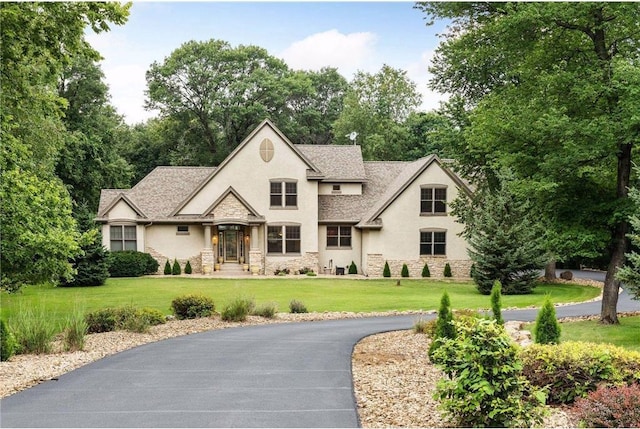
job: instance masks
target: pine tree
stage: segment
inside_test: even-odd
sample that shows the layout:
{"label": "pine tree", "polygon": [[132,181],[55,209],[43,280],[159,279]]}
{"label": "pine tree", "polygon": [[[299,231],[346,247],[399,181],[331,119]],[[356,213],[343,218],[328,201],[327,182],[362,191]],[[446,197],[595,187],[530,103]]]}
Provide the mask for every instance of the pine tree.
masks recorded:
{"label": "pine tree", "polygon": [[[616,278],[625,283],[625,289],[633,296],[640,300],[640,252],[635,251],[626,254],[627,262],[625,266],[619,269]],[[632,228],[632,233],[628,235],[632,244],[635,249],[640,249],[640,186],[629,190],[629,195],[636,207],[635,214],[630,217],[629,222]],[[636,169],[636,176],[640,175],[640,167]]]}
{"label": "pine tree", "polygon": [[354,261],[352,261],[350,265],[348,270],[348,274],[357,274],[357,267]]}
{"label": "pine tree", "polygon": [[501,291],[502,287],[500,281],[496,280],[492,288],[490,297],[491,299],[491,305],[493,314],[496,321],[499,325],[504,325],[504,321],[502,317],[501,310]]}
{"label": "pine tree", "polygon": [[100,234],[95,231],[88,231],[82,235],[82,239],[86,241],[81,246],[83,253],[70,261],[76,272],[72,280],[61,280],[60,286],[99,286],[104,284],[109,275],[109,252],[103,247]]}
{"label": "pine tree", "polygon": [[422,277],[430,277],[430,271],[427,263],[426,262],[422,270]]}
{"label": "pine tree", "polygon": [[172,273],[172,268],[170,263],[168,259],[167,260],[165,264],[164,271],[165,276],[166,275],[171,275]]}
{"label": "pine tree", "polygon": [[450,299],[448,294],[445,290],[442,295],[438,312],[438,317],[436,323],[435,333],[428,351],[429,356],[431,357],[433,353],[442,343],[438,339],[445,338],[454,339],[456,336],[455,328],[453,324],[453,314],[450,305]]}
{"label": "pine tree", "polygon": [[383,277],[391,277],[391,274],[389,266],[387,261],[385,261],[385,263],[383,271]]}
{"label": "pine tree", "polygon": [[406,263],[402,265],[401,276],[403,277],[409,277],[409,272],[407,264]]}
{"label": "pine tree", "polygon": [[190,262],[191,261],[187,261],[185,266],[184,273],[187,274],[192,274],[192,268]]}
{"label": "pine tree", "polygon": [[535,343],[544,344],[558,344],[560,341],[561,327],[557,320],[555,309],[552,303],[549,295],[547,295],[543,304],[538,314],[535,327],[534,329]]}
{"label": "pine tree", "polygon": [[449,263],[446,263],[444,269],[444,277],[452,277],[452,271]]}
{"label": "pine tree", "polygon": [[172,275],[180,275],[181,273],[181,268],[176,258],[174,261],[174,263],[172,269]]}

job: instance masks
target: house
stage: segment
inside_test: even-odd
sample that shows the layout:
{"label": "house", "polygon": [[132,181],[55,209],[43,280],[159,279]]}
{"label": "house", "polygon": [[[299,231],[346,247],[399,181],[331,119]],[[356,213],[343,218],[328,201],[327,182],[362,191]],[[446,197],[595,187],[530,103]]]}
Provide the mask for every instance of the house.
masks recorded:
{"label": "house", "polygon": [[470,193],[470,188],[437,157],[432,155],[412,162],[364,162],[358,145],[294,145],[270,120],[265,120],[217,167],[157,167],[131,189],[102,189],[97,220],[102,224],[103,244],[109,251],[136,250],[150,253],[163,265],[167,259],[176,259],[183,265],[189,260],[194,272],[208,274],[217,269],[224,271],[244,269],[263,274],[271,274],[280,269],[298,270],[306,267],[320,273],[339,273],[354,260],[360,274],[382,276],[384,263],[388,261],[393,276],[400,275],[402,264],[407,263],[412,277],[419,277],[426,262],[434,277],[441,277],[446,263],[450,264],[455,277],[468,277],[471,264],[464,239],[459,236],[463,226],[452,217],[449,204],[461,192]]}

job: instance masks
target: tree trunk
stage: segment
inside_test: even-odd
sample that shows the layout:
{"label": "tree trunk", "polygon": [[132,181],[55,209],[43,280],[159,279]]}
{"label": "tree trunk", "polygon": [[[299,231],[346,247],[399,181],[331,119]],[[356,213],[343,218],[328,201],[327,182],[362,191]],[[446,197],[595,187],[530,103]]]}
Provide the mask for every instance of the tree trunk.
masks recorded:
{"label": "tree trunk", "polygon": [[[627,249],[627,243],[628,221],[622,220],[616,224],[612,237],[613,247],[611,253],[611,259],[607,271],[604,284],[602,302],[600,323],[607,324],[618,324],[617,309],[618,294],[620,282],[615,279],[615,275],[619,268],[623,266]],[[622,144],[619,148],[618,158],[617,181],[617,195],[618,199],[628,198],[628,188],[630,183],[631,163],[631,156],[632,144]]]}
{"label": "tree trunk", "polygon": [[551,282],[555,280],[556,278],[556,261],[557,260],[553,259],[546,264],[545,268],[545,272],[544,276],[546,281]]}

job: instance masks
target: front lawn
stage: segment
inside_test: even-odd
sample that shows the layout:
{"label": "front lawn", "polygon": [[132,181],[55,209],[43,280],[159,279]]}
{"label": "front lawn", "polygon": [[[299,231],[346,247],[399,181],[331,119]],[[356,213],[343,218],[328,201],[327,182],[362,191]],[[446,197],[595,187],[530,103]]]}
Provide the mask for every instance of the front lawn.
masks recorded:
{"label": "front lawn", "polygon": [[[311,312],[338,311],[365,312],[416,310],[437,310],[443,290],[448,290],[453,308],[490,308],[489,297],[478,293],[473,283],[448,280],[402,279],[400,287],[396,285],[396,279],[315,278],[307,277],[227,279],[150,276],[141,278],[110,278],[104,287],[64,288],[45,285],[24,287],[18,294],[1,293],[2,298],[0,315],[5,319],[10,319],[22,308],[44,309],[51,319],[59,322],[76,309],[86,312],[100,308],[132,305],[138,307],[152,307],[170,315],[170,303],[175,297],[186,294],[202,294],[212,297],[218,310],[238,296],[255,298],[256,303],[277,302],[279,311],[288,312],[289,302],[293,299],[301,300]],[[515,307],[540,306],[546,293],[551,294],[554,303],[585,301],[596,297],[601,292],[598,288],[575,285],[539,285],[532,295],[502,296],[503,308]]]}

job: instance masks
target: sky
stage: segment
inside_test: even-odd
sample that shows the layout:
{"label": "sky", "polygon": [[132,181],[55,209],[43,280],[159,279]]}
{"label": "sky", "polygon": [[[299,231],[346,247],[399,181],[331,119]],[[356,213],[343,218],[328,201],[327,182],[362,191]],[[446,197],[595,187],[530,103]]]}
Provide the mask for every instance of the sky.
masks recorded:
{"label": "sky", "polygon": [[157,112],[144,110],[145,73],[153,62],[160,63],[185,42],[217,39],[229,42],[232,46],[255,45],[264,48],[272,55],[282,59],[294,70],[317,70],[326,66],[335,67],[349,81],[357,70],[375,74],[385,64],[408,71],[407,76],[416,83],[423,100],[420,110],[433,110],[446,97],[428,90],[428,70],[429,62],[439,42],[437,33],[443,33],[444,23],[426,27],[423,12],[413,8],[414,3],[401,1],[388,2],[178,2],[134,2],[127,23],[122,26],[112,26],[111,31],[99,34],[87,32],[87,39],[103,56],[101,66],[110,89],[112,103],[128,124],[134,124],[156,116]]}

